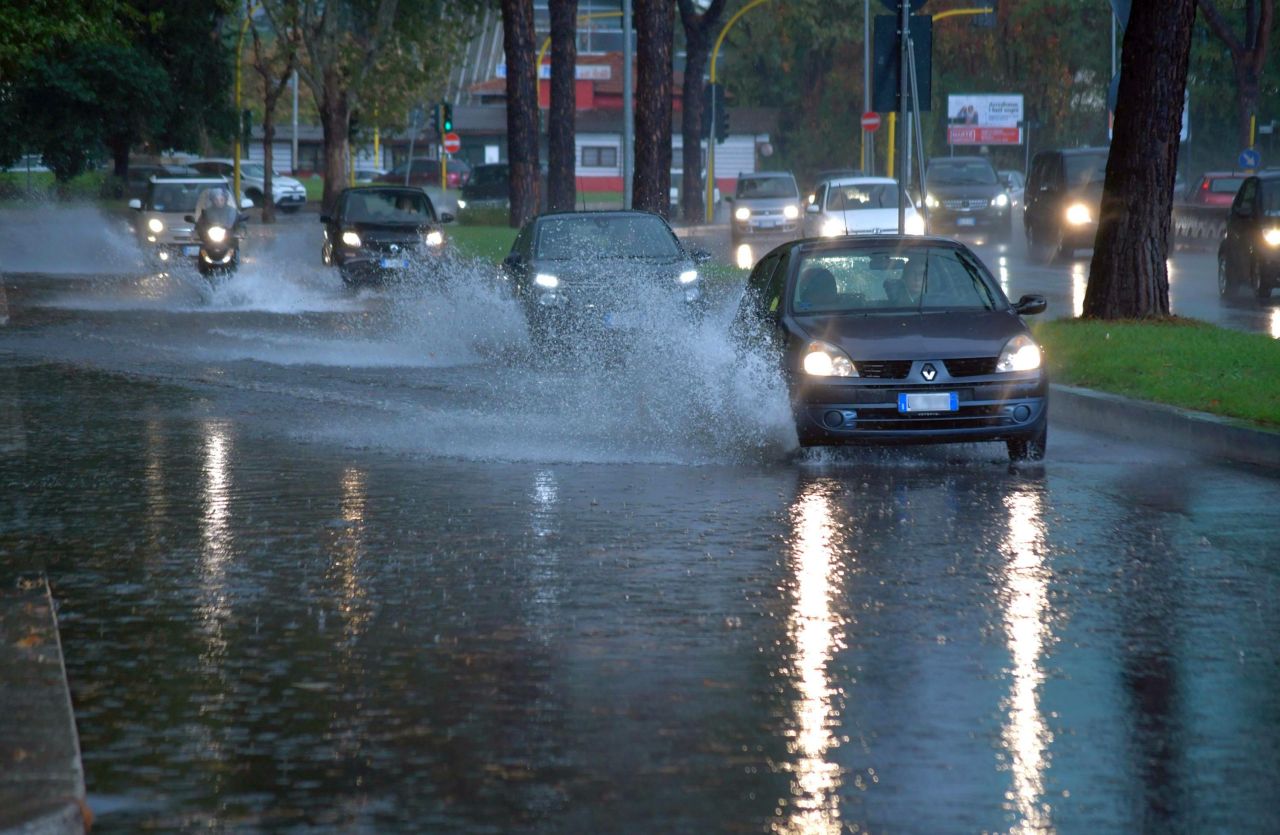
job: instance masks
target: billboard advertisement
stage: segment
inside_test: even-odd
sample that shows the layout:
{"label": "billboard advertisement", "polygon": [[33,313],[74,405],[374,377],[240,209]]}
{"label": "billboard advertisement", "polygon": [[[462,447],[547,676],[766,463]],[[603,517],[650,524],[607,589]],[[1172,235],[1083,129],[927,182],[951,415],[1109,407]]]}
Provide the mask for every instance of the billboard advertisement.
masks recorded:
{"label": "billboard advertisement", "polygon": [[1022,94],[953,94],[948,96],[948,143],[955,145],[1021,145],[1021,131],[1019,126],[1024,117]]}

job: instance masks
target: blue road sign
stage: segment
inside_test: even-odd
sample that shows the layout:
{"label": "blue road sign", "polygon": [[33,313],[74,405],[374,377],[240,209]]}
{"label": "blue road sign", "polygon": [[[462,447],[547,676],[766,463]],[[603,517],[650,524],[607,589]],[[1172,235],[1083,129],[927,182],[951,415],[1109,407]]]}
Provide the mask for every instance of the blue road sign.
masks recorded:
{"label": "blue road sign", "polygon": [[1247,148],[1240,152],[1238,159],[1238,166],[1243,169],[1255,169],[1259,167],[1260,163],[1260,154],[1255,148]]}

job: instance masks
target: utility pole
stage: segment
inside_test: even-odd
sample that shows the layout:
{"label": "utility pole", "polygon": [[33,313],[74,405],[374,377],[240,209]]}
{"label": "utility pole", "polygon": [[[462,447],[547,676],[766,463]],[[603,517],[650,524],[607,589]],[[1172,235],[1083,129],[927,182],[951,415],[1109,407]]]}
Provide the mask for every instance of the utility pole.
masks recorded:
{"label": "utility pole", "polygon": [[909,165],[909,150],[907,137],[909,125],[907,109],[909,92],[909,58],[908,53],[910,0],[901,0],[899,38],[900,51],[899,82],[899,119],[902,125],[899,138],[899,152],[902,163],[902,175],[899,179],[898,222],[898,234],[905,234],[905,209],[908,196],[906,185],[906,175]]}
{"label": "utility pole", "polygon": [[[871,49],[870,0],[864,0],[864,92],[862,113],[868,113],[871,109]],[[867,176],[874,176],[874,134],[863,128],[862,133],[862,156],[860,167]]]}
{"label": "utility pole", "polygon": [[623,101],[624,119],[622,143],[623,147],[623,209],[632,209],[634,157],[633,49],[632,42],[633,25],[632,10],[632,0],[623,0],[623,33],[624,37],[623,60]]}
{"label": "utility pole", "polygon": [[292,74],[292,122],[291,151],[291,169],[294,174],[298,169],[298,74],[295,69]]}

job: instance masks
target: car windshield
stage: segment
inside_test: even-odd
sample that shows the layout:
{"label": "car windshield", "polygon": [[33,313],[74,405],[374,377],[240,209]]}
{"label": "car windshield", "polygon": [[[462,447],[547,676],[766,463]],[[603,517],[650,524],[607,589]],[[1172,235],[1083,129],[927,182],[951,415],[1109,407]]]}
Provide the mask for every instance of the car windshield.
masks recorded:
{"label": "car windshield", "polygon": [[343,221],[353,223],[394,224],[422,224],[434,220],[433,208],[426,195],[409,191],[358,191],[347,195],[342,215]]}
{"label": "car windshield", "polygon": [[1100,185],[1104,182],[1107,158],[1106,154],[1077,154],[1065,156],[1067,188],[1076,188],[1091,185]]}
{"label": "car windshield", "polygon": [[561,260],[603,258],[640,258],[669,259],[678,256],[681,251],[676,238],[664,221],[657,217],[641,216],[617,216],[584,214],[577,216],[569,215],[544,219],[538,226],[535,254],[538,259]]}
{"label": "car windshield", "polygon": [[[265,175],[265,166],[255,163],[242,163],[241,168],[242,174],[248,177],[262,179]],[[279,176],[278,172],[273,170],[273,176]]]}
{"label": "car windshield", "polygon": [[741,198],[795,198],[799,196],[798,189],[793,180],[787,177],[776,177],[758,178],[747,177],[738,179],[736,195]]}
{"label": "car windshield", "polygon": [[891,183],[882,184],[865,184],[833,185],[829,188],[825,207],[827,210],[840,212],[856,210],[896,208],[898,204],[898,185]]}
{"label": "car windshield", "polygon": [[151,185],[146,208],[153,211],[175,213],[189,213],[194,211],[202,192],[211,187],[210,182],[159,182]]}
{"label": "car windshield", "polygon": [[916,247],[910,249],[866,248],[843,250],[823,249],[805,254],[798,267],[792,298],[792,310],[798,314],[857,314],[991,310],[1000,309],[1006,305],[981,266],[969,256],[950,248]]}
{"label": "car windshield", "polygon": [[1270,182],[1262,181],[1260,189],[1260,198],[1263,214],[1269,217],[1280,217],[1280,182]]}
{"label": "car windshield", "polygon": [[984,161],[942,161],[930,163],[926,177],[930,185],[998,184],[995,173],[990,164]]}
{"label": "car windshield", "polygon": [[470,184],[475,185],[487,185],[499,183],[507,179],[507,171],[505,167],[491,166],[481,166],[474,170],[470,179]]}

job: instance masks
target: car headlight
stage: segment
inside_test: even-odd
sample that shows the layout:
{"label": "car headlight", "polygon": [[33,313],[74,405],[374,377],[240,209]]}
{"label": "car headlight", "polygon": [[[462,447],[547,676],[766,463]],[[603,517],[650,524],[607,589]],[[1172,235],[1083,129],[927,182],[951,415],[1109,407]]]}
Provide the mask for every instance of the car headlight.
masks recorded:
{"label": "car headlight", "polygon": [[697,270],[685,270],[680,273],[678,277],[679,284],[687,285],[697,280],[699,276]]}
{"label": "car headlight", "polygon": [[935,196],[931,194],[926,194],[925,201],[926,207],[931,208],[936,208],[939,206],[939,202]]}
{"label": "car headlight", "polygon": [[551,274],[539,273],[535,275],[534,283],[538,286],[547,289],[554,289],[558,287],[560,283],[559,278]]}
{"label": "car headlight", "polygon": [[844,235],[846,232],[845,224],[840,220],[836,218],[828,218],[823,223],[820,230],[820,235],[824,237],[834,237]]}
{"label": "car headlight", "polygon": [[361,247],[362,243],[358,233],[354,231],[346,231],[342,233],[341,239],[343,244],[349,246],[357,248]]}
{"label": "car headlight", "polygon": [[798,218],[799,210],[797,206],[793,205],[786,205],[783,210],[783,217],[790,220]]}
{"label": "car headlight", "polygon": [[737,220],[748,220],[751,215],[751,210],[747,207],[740,207],[735,210],[734,216]]}
{"label": "car headlight", "polygon": [[1002,208],[1009,206],[1009,198],[1006,192],[996,195],[994,202],[995,206]]}
{"label": "car headlight", "polygon": [[211,225],[206,231],[209,240],[215,243],[222,243],[227,238],[227,231],[225,227],[215,225]]}
{"label": "car headlight", "polygon": [[148,220],[148,227],[150,231],[156,234],[163,232],[164,228],[163,222],[157,218],[152,218]]}
{"label": "car headlight", "polygon": [[433,247],[440,247],[444,242],[444,236],[439,230],[430,230],[425,236],[425,241],[428,246]]}
{"label": "car headlight", "polygon": [[1084,225],[1090,223],[1092,219],[1091,214],[1088,207],[1081,203],[1074,203],[1067,209],[1066,216],[1067,222],[1073,225]]}
{"label": "car headlight", "polygon": [[924,235],[926,230],[924,220],[920,215],[913,214],[905,217],[905,233],[909,235]]}
{"label": "car headlight", "polygon": [[1270,246],[1275,247],[1280,246],[1280,228],[1272,228],[1265,231],[1263,236],[1266,243]]}
{"label": "car headlight", "polygon": [[1024,333],[1014,337],[1007,342],[998,359],[996,367],[996,371],[1000,373],[1026,371],[1034,370],[1040,368],[1042,359],[1041,351],[1034,341]]}
{"label": "car headlight", "polygon": [[462,199],[457,199],[457,206],[459,210],[465,209],[467,205],[466,201]]}
{"label": "car headlight", "polygon": [[846,353],[837,347],[825,342],[815,340],[808,345],[803,361],[803,368],[806,374],[813,376],[834,377],[857,377],[858,373],[851,360]]}

